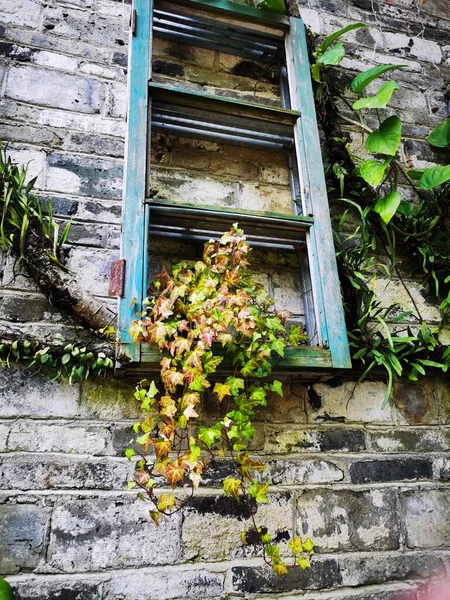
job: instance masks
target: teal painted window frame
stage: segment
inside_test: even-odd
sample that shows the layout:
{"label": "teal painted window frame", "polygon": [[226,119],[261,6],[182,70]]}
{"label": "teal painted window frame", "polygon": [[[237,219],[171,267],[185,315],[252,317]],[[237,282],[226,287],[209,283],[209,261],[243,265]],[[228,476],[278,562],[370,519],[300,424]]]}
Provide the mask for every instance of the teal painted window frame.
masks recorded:
{"label": "teal painted window frame", "polygon": [[[243,23],[256,23],[275,28],[283,33],[286,46],[286,66],[288,74],[291,109],[300,114],[293,125],[298,165],[300,188],[305,225],[304,234],[307,245],[313,299],[311,309],[314,313],[318,329],[319,344],[315,346],[292,348],[286,353],[286,358],[278,363],[276,368],[294,370],[301,368],[336,369],[351,368],[351,363],[337,269],[315,109],[304,24],[301,19],[239,5],[223,0],[176,0],[170,4],[200,7],[215,14],[236,18]],[[143,310],[143,301],[146,295],[148,264],[148,237],[152,208],[146,197],[152,97],[152,42],[153,0],[133,0],[134,30],[130,38],[128,113],[123,202],[121,258],[125,259],[125,275],[123,296],[119,300],[118,332],[121,344],[119,356],[127,356],[128,368],[144,368],[159,363],[159,354],[149,346],[133,343],[128,330],[135,315]],[[126,361],[122,361],[122,367],[126,368]]]}

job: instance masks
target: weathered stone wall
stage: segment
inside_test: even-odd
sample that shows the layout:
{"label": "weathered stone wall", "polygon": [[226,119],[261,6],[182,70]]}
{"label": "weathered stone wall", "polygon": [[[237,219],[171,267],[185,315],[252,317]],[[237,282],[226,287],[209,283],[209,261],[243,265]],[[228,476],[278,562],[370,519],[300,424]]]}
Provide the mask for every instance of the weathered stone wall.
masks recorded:
{"label": "weathered stone wall", "polygon": [[[227,470],[227,462],[218,463],[190,508],[156,528],[148,517],[148,506],[123,490],[133,467],[122,455],[138,412],[130,382],[99,380],[71,386],[55,383],[13,367],[0,372],[0,574],[6,574],[20,599],[98,600],[282,598],[384,600],[406,599],[432,571],[441,571],[450,555],[450,457],[450,384],[443,376],[396,386],[394,404],[380,410],[386,384],[380,381],[365,382],[354,389],[354,382],[336,378],[307,388],[295,380],[286,382],[284,401],[272,401],[261,414],[253,450],[269,463],[272,485],[269,504],[261,509],[260,520],[282,541],[295,533],[312,536],[319,546],[312,570],[275,578],[250,546],[242,549],[237,538],[249,515],[220,494],[218,480]],[[38,176],[37,185],[51,199],[58,215],[73,219],[67,261],[89,290],[106,300],[110,262],[118,257],[125,116],[128,6],[109,0],[3,0],[1,8],[0,137],[10,142],[10,153]],[[350,34],[344,67],[357,71],[382,62],[404,62],[409,68],[396,75],[405,91],[395,99],[406,123],[411,160],[432,162],[437,159],[422,140],[446,115],[445,91],[450,75],[450,20],[446,1],[311,0],[298,2],[302,16],[315,32],[324,35],[354,20],[366,21],[372,27]],[[73,336],[75,327],[42,299],[30,281],[16,272],[11,260],[3,259],[1,271],[0,318],[22,328]],[[193,155],[188,149],[167,152],[167,139],[161,140],[154,157],[167,172],[176,167],[199,174],[227,157],[227,148],[210,146]],[[245,171],[240,170],[242,161],[230,154],[228,175],[233,182],[266,183],[256,156],[249,157]],[[211,399],[203,408],[200,421],[208,424],[219,409]],[[417,293],[432,322],[437,312],[423,300],[418,284]],[[392,282],[382,293],[397,298],[399,291]],[[195,59],[191,57],[190,83],[196,86]],[[158,60],[167,64],[169,48],[161,47]],[[230,64],[224,61],[224,73],[233,84]],[[283,165],[273,162],[269,166],[275,174],[283,171]]]}

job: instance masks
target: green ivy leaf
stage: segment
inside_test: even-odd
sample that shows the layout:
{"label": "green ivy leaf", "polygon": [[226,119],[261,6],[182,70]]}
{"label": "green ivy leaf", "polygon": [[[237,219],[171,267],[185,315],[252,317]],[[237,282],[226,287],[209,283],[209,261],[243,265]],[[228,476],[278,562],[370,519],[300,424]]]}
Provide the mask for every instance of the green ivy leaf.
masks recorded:
{"label": "green ivy leaf", "polygon": [[308,558],[301,556],[296,559],[296,564],[303,570],[305,570],[311,567],[310,561]]}
{"label": "green ivy leaf", "polygon": [[317,61],[318,64],[333,65],[338,65],[342,60],[345,54],[345,50],[344,46],[342,42],[338,42],[334,47],[320,55]]}
{"label": "green ivy leaf", "polygon": [[131,461],[131,459],[135,454],[135,453],[134,449],[130,448],[127,448],[125,451],[125,455],[127,459]]}
{"label": "green ivy leaf", "polygon": [[436,147],[443,148],[450,146],[450,118],[449,118],[435,128],[432,131],[426,139],[432,145]]}
{"label": "green ivy leaf", "polygon": [[241,479],[236,479],[232,477],[226,477],[223,482],[223,489],[226,495],[229,495],[233,497],[237,500],[239,500],[239,490],[242,483]]}
{"label": "green ivy leaf", "polygon": [[358,94],[362,92],[372,81],[380,76],[386,72],[397,69],[405,68],[405,65],[379,65],[369,69],[354,78],[350,85],[352,91]]}
{"label": "green ivy leaf", "polygon": [[276,352],[279,356],[283,357],[286,344],[284,338],[277,338],[271,342],[270,347],[272,351]]}
{"label": "green ivy leaf", "polygon": [[209,450],[214,443],[220,439],[221,435],[220,430],[212,428],[201,428],[199,431],[198,438],[206,445]]}
{"label": "green ivy leaf", "polygon": [[373,187],[377,187],[381,182],[384,176],[385,170],[389,166],[391,159],[387,159],[387,160],[383,162],[375,159],[371,159],[365,161],[359,168],[359,173],[362,178]]}
{"label": "green ivy leaf", "polygon": [[383,198],[379,198],[373,208],[374,212],[378,213],[386,224],[388,224],[397,211],[399,205],[401,201],[401,196],[396,190],[392,190],[388,195]]}
{"label": "green ivy leaf", "polygon": [[421,189],[428,190],[432,189],[444,183],[450,179],[450,164],[444,167],[439,165],[431,168],[425,169],[419,181],[419,186]]}
{"label": "green ivy leaf", "polygon": [[254,498],[258,504],[264,504],[268,503],[267,492],[269,487],[269,483],[261,484],[254,481],[247,490],[248,494]]}
{"label": "green ivy leaf", "polygon": [[283,393],[282,384],[280,381],[276,380],[275,380],[271,383],[270,388],[270,390],[275,393],[277,394],[281,397],[283,397]]}
{"label": "green ivy leaf", "polygon": [[376,154],[383,154],[391,156],[395,156],[401,139],[402,122],[395,114],[382,122],[378,131],[375,131],[368,136],[366,143],[366,148],[370,151]]}
{"label": "green ivy leaf", "polygon": [[389,81],[381,86],[375,96],[368,97],[362,98],[358,100],[353,104],[352,108],[355,110],[359,110],[365,108],[378,109],[385,108],[389,102],[394,91],[401,89],[399,85],[396,81]]}

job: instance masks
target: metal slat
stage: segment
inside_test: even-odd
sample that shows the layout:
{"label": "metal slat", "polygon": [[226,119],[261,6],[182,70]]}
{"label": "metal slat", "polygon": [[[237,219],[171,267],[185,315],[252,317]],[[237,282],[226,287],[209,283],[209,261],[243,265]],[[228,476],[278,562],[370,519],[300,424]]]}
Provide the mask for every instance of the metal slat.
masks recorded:
{"label": "metal slat", "polygon": [[176,86],[152,82],[149,83],[150,92],[155,101],[159,101],[168,104],[186,107],[199,110],[225,114],[230,120],[236,116],[253,119],[260,121],[259,129],[269,127],[271,123],[293,126],[301,114],[297,111],[291,110],[226,97],[207,94],[202,92],[187,90]]}
{"label": "metal slat", "polygon": [[223,0],[171,0],[170,5],[166,2],[159,0],[157,4],[158,7],[162,6],[171,8],[175,5],[188,7],[197,11],[213,16],[217,15],[221,17],[221,21],[228,19],[236,20],[239,24],[248,23],[249,28],[254,28],[256,26],[267,28],[281,33],[289,29],[289,20],[287,16],[272,11],[241,5]]}
{"label": "metal slat", "polygon": [[162,102],[158,100],[153,101],[154,112],[166,115],[169,117],[186,119],[199,122],[205,129],[210,125],[220,125],[226,127],[236,127],[249,132],[253,132],[257,134],[276,136],[288,140],[293,140],[293,129],[291,125],[249,117],[233,115],[225,113],[203,109]]}
{"label": "metal slat", "polygon": [[268,247],[291,252],[296,252],[305,248],[305,234],[311,223],[298,220],[293,221],[288,218],[272,217],[267,217],[232,211],[226,212],[210,210],[200,208],[150,202],[151,219],[150,224],[150,233],[153,234],[176,238],[188,239],[203,242],[215,237],[220,236],[229,229],[232,224],[238,221],[240,226],[244,228],[248,240],[251,244],[262,247]]}
{"label": "metal slat", "polygon": [[282,51],[284,47],[283,41],[279,37],[251,31],[228,24],[206,19],[196,16],[191,16],[185,13],[177,13],[161,10],[155,10],[155,26],[163,28],[172,27],[174,31],[186,32],[199,37],[208,36],[217,41],[225,35],[227,37],[227,41],[232,40],[244,47],[252,47],[257,50],[274,53]]}

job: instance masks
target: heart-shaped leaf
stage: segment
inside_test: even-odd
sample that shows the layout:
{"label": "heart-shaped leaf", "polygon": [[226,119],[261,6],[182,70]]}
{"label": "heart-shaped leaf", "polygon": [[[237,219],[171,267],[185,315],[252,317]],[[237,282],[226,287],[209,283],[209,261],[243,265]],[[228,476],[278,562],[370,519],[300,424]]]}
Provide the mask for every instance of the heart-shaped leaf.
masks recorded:
{"label": "heart-shaped leaf", "polygon": [[338,42],[334,47],[329,50],[325,52],[318,58],[317,63],[322,64],[332,65],[336,65],[341,62],[345,54],[345,50],[344,46],[342,42]]}
{"label": "heart-shaped leaf", "polygon": [[381,123],[379,130],[372,133],[368,136],[366,143],[366,148],[370,151],[376,154],[383,154],[391,156],[395,156],[400,143],[401,135],[402,123],[398,116],[393,115]]}
{"label": "heart-shaped leaf", "polygon": [[444,167],[439,165],[434,167],[430,168],[424,170],[424,172],[419,181],[419,187],[425,190],[429,190],[450,180],[450,164]]}
{"label": "heart-shaped leaf", "polygon": [[445,148],[450,146],[450,118],[449,118],[439,125],[431,132],[427,138],[427,141],[432,145],[436,147]]}
{"label": "heart-shaped leaf", "polygon": [[353,105],[353,110],[359,110],[363,108],[371,108],[375,109],[385,108],[389,102],[394,91],[401,89],[399,85],[396,81],[389,81],[381,86],[375,96],[368,97],[357,100]]}
{"label": "heart-shaped leaf", "polygon": [[386,169],[390,163],[391,158],[383,162],[375,159],[371,159],[364,162],[359,168],[359,173],[362,178],[373,187],[377,187],[381,182],[383,178]]}
{"label": "heart-shaped leaf", "polygon": [[379,214],[385,223],[388,224],[397,211],[398,208],[401,201],[401,196],[396,190],[392,190],[388,195],[383,198],[379,198],[373,208],[374,211]]}
{"label": "heart-shaped leaf", "polygon": [[409,169],[408,172],[407,171],[409,177],[414,180],[420,180],[420,179],[424,173],[425,169]]}
{"label": "heart-shaped leaf", "polygon": [[391,70],[403,68],[406,66],[404,65],[378,65],[378,66],[371,68],[354,78],[350,86],[351,90],[356,93],[361,93],[372,81],[386,72]]}

